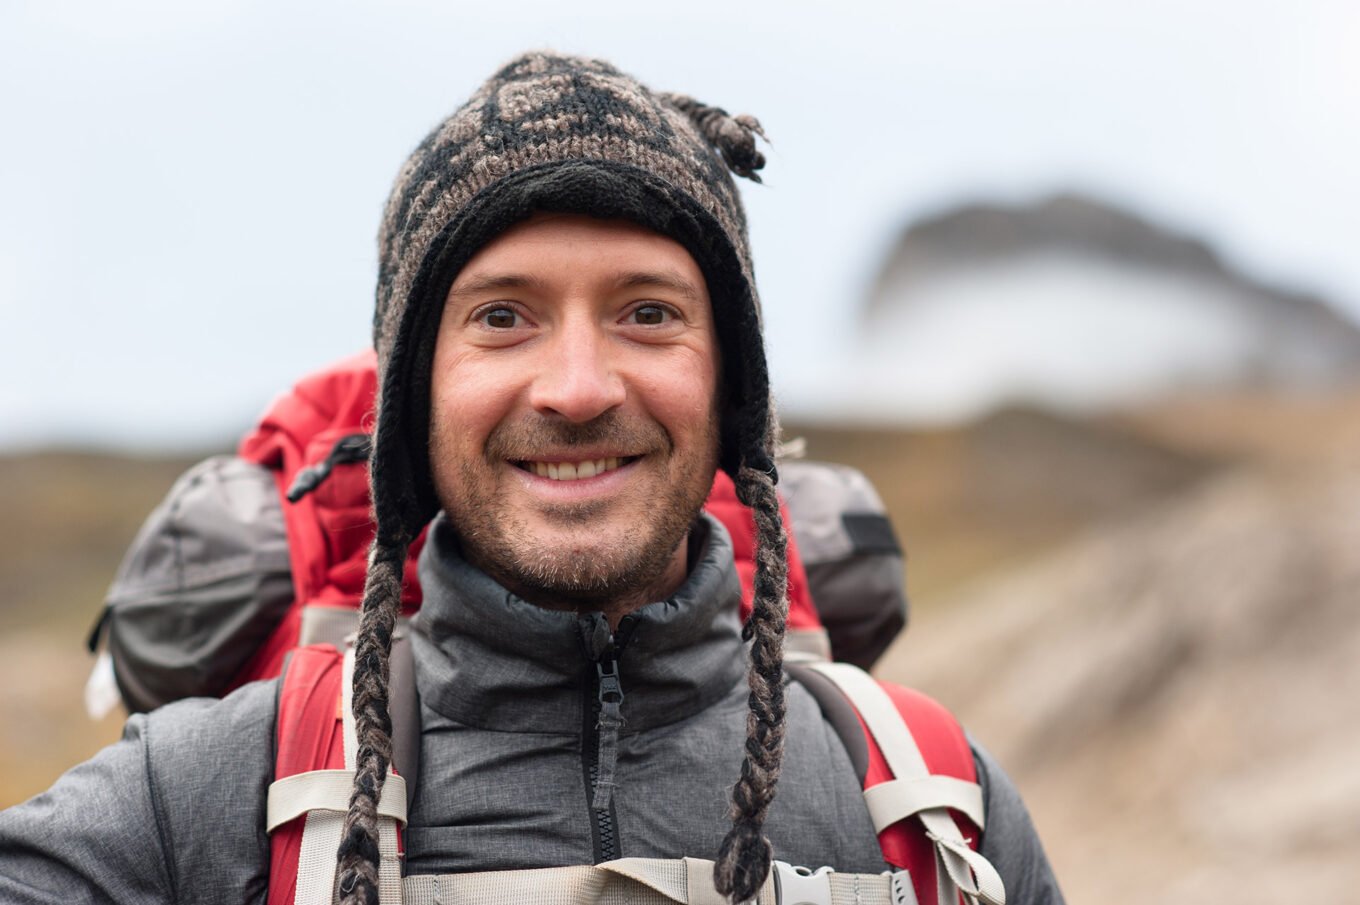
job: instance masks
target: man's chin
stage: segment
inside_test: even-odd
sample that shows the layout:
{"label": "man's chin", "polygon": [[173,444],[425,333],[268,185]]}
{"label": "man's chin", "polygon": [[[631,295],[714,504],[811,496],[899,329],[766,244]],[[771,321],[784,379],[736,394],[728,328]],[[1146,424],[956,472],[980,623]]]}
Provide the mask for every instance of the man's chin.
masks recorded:
{"label": "man's chin", "polygon": [[636,533],[610,537],[594,533],[589,543],[582,543],[582,528],[578,525],[569,533],[544,532],[529,543],[510,543],[493,557],[478,556],[480,567],[510,590],[527,601],[556,609],[591,605],[606,609],[622,599],[634,600],[648,596],[663,577],[670,574],[673,560],[684,555],[679,551],[685,535],[673,543],[653,538],[641,543]]}
{"label": "man's chin", "polygon": [[582,530],[608,530],[606,521],[611,503],[605,500],[594,500],[583,502],[554,504],[538,507],[537,516],[549,533],[555,528],[566,528],[571,530],[572,536],[563,540],[568,543],[580,544]]}

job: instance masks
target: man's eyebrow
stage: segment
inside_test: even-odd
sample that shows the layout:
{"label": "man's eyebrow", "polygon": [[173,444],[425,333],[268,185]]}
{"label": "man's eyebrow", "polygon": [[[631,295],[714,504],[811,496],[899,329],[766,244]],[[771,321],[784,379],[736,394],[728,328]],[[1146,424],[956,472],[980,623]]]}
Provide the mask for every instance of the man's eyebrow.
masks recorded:
{"label": "man's eyebrow", "polygon": [[475,275],[451,288],[449,298],[462,297],[480,294],[489,291],[508,289],[543,289],[543,282],[534,276],[510,273],[508,274],[497,274]]}
{"label": "man's eyebrow", "polygon": [[618,275],[615,280],[615,285],[619,288],[629,288],[664,287],[680,293],[689,299],[697,301],[700,297],[698,289],[694,284],[677,273],[669,271],[628,271]]}
{"label": "man's eyebrow", "polygon": [[[449,291],[449,298],[463,298],[506,289],[520,289],[543,290],[546,286],[544,281],[533,275],[512,273],[498,274],[473,275],[465,281],[461,280]],[[678,273],[670,271],[639,271],[623,271],[613,278],[612,283],[616,289],[658,287],[668,288],[692,300],[699,300],[700,293],[697,287]]]}

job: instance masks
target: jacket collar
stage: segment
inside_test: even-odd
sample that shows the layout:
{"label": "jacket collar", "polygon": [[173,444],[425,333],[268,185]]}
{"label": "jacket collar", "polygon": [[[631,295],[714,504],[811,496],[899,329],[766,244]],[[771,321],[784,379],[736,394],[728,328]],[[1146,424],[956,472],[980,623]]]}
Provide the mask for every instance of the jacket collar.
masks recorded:
{"label": "jacket collar", "polygon": [[[418,565],[424,601],[413,624],[418,690],[423,704],[456,723],[501,731],[580,733],[585,703],[593,693],[597,660],[610,641],[609,625],[601,613],[582,614],[544,610],[517,598],[462,558],[453,525],[441,513],[433,523]],[[705,513],[690,532],[691,568],[687,579],[671,598],[646,605],[629,616],[630,630],[620,626],[619,637],[625,639],[617,666],[624,695],[625,734],[682,720],[719,701],[743,677],[746,665],[738,615],[740,592],[729,535],[719,522]]]}

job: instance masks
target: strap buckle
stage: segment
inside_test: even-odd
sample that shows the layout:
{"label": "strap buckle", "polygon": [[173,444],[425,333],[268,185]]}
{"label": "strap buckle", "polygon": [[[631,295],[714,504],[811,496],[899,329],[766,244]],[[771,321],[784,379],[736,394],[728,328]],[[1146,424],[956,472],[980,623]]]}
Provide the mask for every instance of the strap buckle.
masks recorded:
{"label": "strap buckle", "polygon": [[885,872],[889,876],[891,905],[919,905],[910,873],[906,868],[889,873]]}
{"label": "strap buckle", "polygon": [[776,902],[780,905],[832,905],[832,895],[829,875],[833,872],[831,867],[821,867],[814,871],[808,868],[795,866],[783,861],[774,861],[773,866],[776,894]]}

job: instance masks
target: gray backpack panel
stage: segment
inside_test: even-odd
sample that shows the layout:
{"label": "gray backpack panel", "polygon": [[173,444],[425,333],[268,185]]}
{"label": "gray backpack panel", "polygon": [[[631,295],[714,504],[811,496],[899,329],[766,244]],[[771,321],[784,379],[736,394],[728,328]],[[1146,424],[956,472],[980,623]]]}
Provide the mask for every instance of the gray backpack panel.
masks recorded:
{"label": "gray backpack panel", "polygon": [[184,697],[220,694],[283,618],[294,595],[283,515],[273,473],[235,456],[216,456],[194,466],[175,483],[165,500],[150,514],[130,548],[107,595],[102,620],[121,695],[131,712],[145,711]]}
{"label": "gray backpack panel", "polygon": [[908,612],[903,553],[879,495],[862,472],[849,466],[800,460],[783,460],[779,466],[779,487],[789,509],[793,531],[805,568],[813,601],[830,639],[832,658],[869,669],[906,624]]}

